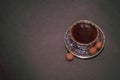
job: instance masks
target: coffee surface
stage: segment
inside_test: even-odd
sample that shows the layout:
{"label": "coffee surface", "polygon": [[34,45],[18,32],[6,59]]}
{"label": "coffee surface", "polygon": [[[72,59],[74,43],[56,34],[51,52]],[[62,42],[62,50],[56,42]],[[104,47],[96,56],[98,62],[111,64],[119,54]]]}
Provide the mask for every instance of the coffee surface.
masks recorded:
{"label": "coffee surface", "polygon": [[96,27],[91,24],[85,23],[78,23],[72,27],[71,32],[72,36],[74,39],[75,40],[80,43],[86,44],[91,42],[94,41],[97,36],[97,31]]}

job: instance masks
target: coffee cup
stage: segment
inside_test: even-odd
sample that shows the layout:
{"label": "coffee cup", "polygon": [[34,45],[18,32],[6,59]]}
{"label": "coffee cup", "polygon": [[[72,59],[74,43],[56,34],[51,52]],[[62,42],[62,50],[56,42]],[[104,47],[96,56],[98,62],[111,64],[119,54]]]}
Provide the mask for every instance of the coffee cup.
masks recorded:
{"label": "coffee cup", "polygon": [[[104,46],[105,42],[105,36],[101,28],[97,25],[91,21],[87,20],[80,20],[76,22],[67,29],[65,35],[64,39],[66,48],[67,48],[67,50],[75,56],[79,58],[91,58],[99,54],[102,50]],[[95,46],[99,46],[99,48],[97,47]],[[98,43],[99,41],[99,45]],[[101,41],[101,45],[100,43]],[[93,48],[95,49],[92,49]]]}

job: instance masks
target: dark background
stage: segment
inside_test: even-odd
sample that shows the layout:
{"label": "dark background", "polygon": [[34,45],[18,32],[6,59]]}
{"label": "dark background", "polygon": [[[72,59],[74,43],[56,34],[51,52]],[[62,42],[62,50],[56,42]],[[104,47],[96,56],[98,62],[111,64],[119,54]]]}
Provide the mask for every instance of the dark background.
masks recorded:
{"label": "dark background", "polygon": [[[120,62],[119,64],[120,58],[119,59],[120,54],[119,48],[120,42],[120,13],[119,0],[4,0],[0,2],[0,80],[119,80],[120,78]],[[64,46],[64,34],[67,28],[75,22],[81,19],[87,19],[92,21],[101,27],[105,34],[106,38],[106,42],[105,47],[102,53],[98,56],[92,59],[88,60],[83,60],[75,58],[72,62],[70,62],[66,61],[64,57],[67,51],[66,50]]]}

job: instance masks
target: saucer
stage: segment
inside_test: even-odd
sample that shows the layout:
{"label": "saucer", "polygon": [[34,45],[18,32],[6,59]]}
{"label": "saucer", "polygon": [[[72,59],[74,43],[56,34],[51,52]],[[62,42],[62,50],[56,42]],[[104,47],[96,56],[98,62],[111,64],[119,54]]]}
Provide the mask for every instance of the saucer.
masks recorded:
{"label": "saucer", "polygon": [[[86,59],[91,58],[96,56],[103,50],[105,43],[105,36],[101,28],[92,22],[88,20],[81,20],[76,22],[74,24],[68,28],[65,34],[64,39],[65,45],[67,50],[75,56],[79,58]],[[75,25],[80,23],[90,24],[94,26],[95,26],[95,27],[97,30],[98,35],[95,40],[89,43],[85,44],[79,43],[75,41],[72,37],[71,32],[71,28]],[[96,53],[92,54],[90,54],[89,50],[92,46],[93,48],[97,42],[100,42],[98,41],[102,42],[101,48],[99,49],[97,49]]]}

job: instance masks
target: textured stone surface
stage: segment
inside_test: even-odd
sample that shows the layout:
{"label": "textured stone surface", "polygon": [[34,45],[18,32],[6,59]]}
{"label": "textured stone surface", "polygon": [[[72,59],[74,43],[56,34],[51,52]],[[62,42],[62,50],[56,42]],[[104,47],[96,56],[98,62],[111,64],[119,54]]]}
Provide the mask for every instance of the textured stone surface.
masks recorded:
{"label": "textured stone surface", "polygon": [[[120,1],[118,0],[2,0],[0,3],[0,59],[0,80],[120,80],[120,35],[119,37],[120,31]],[[65,60],[65,55],[67,51],[66,50],[64,44],[64,34],[67,28],[71,25],[76,21],[80,20],[81,19],[87,19],[94,22],[95,23],[101,27],[104,32],[106,36],[106,42],[105,47],[102,53],[98,56],[93,59],[87,60],[83,60],[75,58],[72,62],[69,62]]]}

